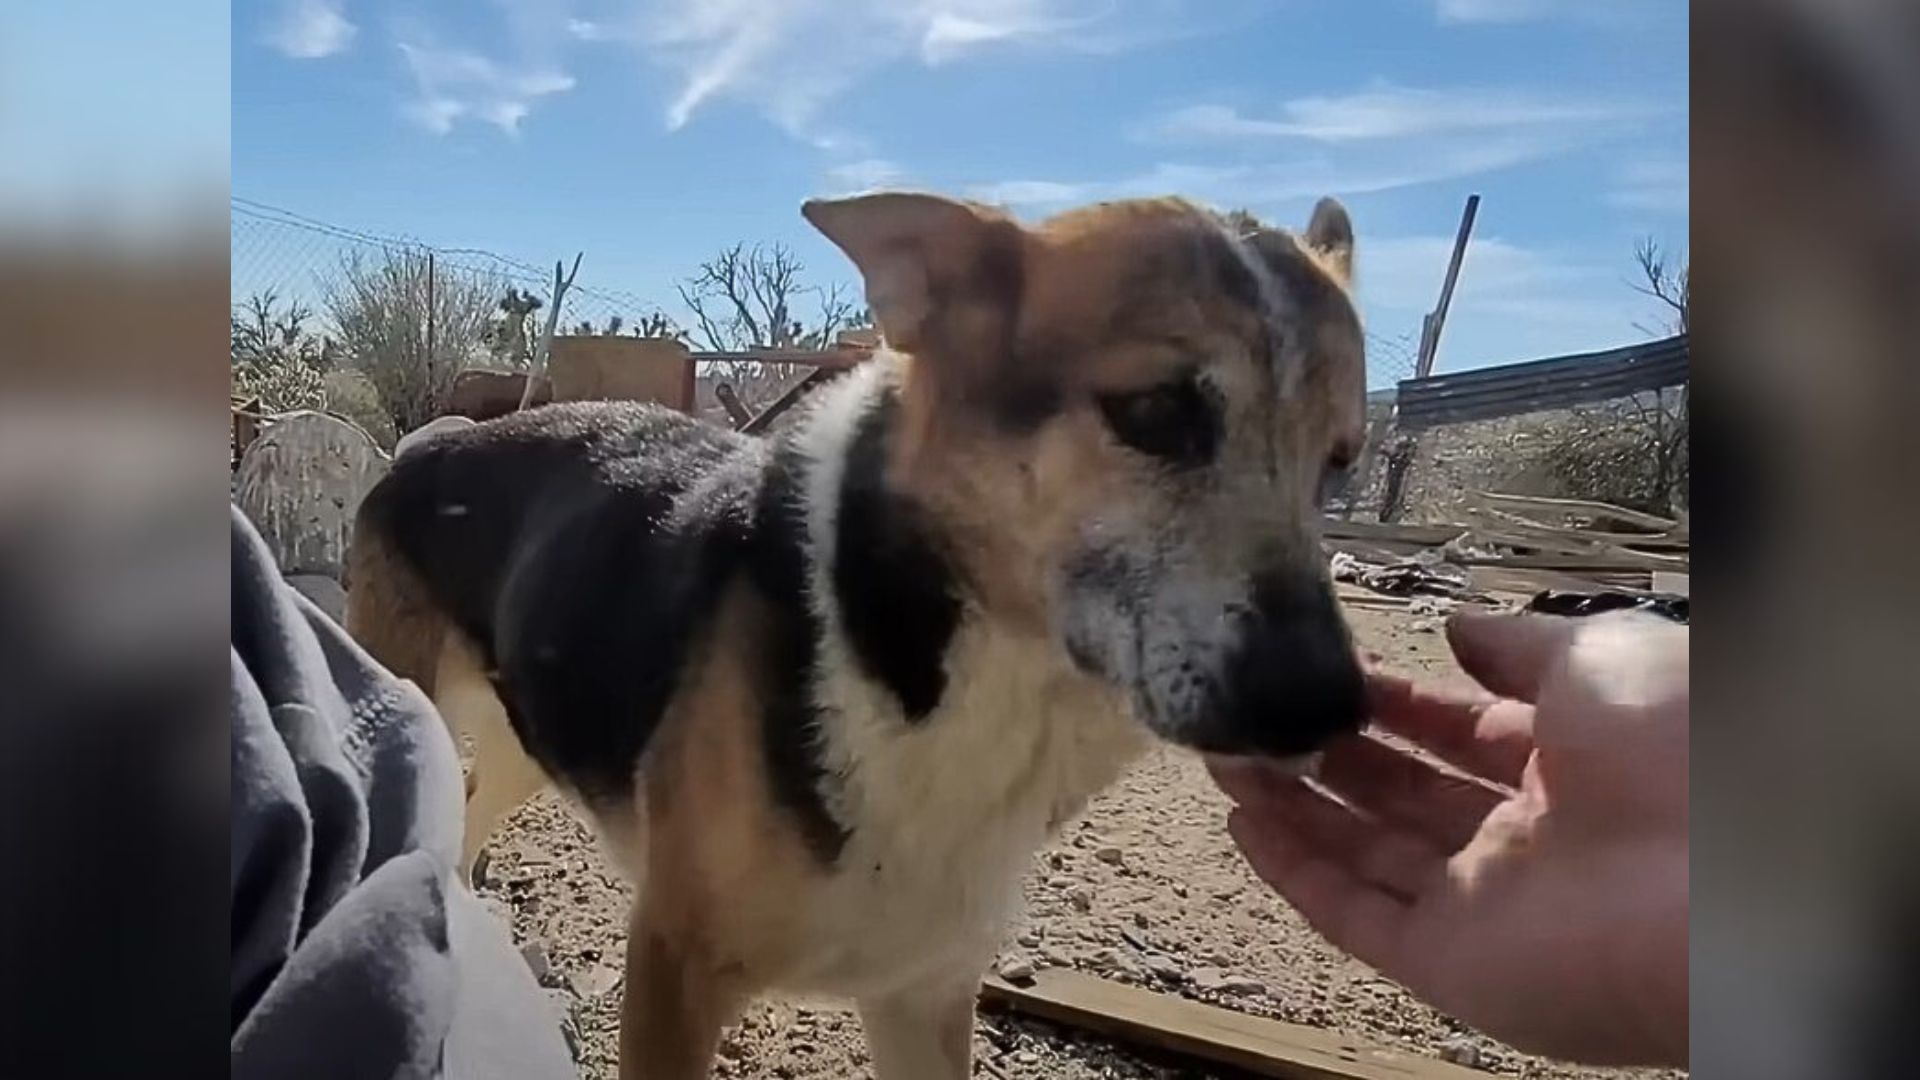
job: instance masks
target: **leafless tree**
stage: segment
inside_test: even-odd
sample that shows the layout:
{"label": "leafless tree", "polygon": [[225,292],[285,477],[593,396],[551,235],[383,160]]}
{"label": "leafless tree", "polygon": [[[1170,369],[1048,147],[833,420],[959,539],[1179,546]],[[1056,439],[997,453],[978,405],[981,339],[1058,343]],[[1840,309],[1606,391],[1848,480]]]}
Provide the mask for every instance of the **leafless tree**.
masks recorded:
{"label": "leafless tree", "polygon": [[493,339],[488,332],[507,285],[495,275],[470,272],[450,273],[423,250],[396,247],[383,250],[379,258],[368,258],[356,252],[344,259],[336,276],[324,286],[324,299],[344,365],[364,373],[398,433],[409,432],[440,413],[460,372],[489,354]]}
{"label": "leafless tree", "polygon": [[1629,282],[1635,290],[1659,301],[1669,309],[1668,333],[1685,333],[1689,331],[1690,276],[1690,262],[1684,254],[1676,261],[1653,237],[1645,237],[1636,243],[1633,256],[1641,280]]}
{"label": "leafless tree", "polygon": [[[696,346],[721,353],[768,348],[820,349],[830,347],[841,331],[871,324],[871,316],[839,283],[824,287],[806,283],[804,263],[787,246],[734,244],[700,265],[695,274],[677,285],[678,293],[695,321],[689,336]],[[768,402],[803,372],[795,365],[737,361],[712,365],[711,377],[730,384],[740,399],[753,409]]]}

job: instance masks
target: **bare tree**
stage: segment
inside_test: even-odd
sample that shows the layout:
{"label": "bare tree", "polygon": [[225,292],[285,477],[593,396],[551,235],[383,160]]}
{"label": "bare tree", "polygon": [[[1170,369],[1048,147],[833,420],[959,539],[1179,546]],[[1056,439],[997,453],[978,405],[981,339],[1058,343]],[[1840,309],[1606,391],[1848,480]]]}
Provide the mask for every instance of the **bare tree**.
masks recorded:
{"label": "bare tree", "polygon": [[[1575,411],[1578,427],[1548,449],[1547,466],[1567,495],[1597,499],[1664,514],[1690,503],[1690,383],[1675,387],[1643,392],[1621,401]],[[1675,258],[1650,237],[1637,242],[1632,255],[1639,279],[1628,282],[1637,291],[1660,302],[1667,309],[1665,325],[1637,327],[1652,336],[1690,331],[1690,264],[1684,255]]]}
{"label": "bare tree", "polygon": [[1653,237],[1643,237],[1635,246],[1633,257],[1641,279],[1630,283],[1638,292],[1662,302],[1669,310],[1668,333],[1685,333],[1689,332],[1690,276],[1690,260],[1682,254],[1676,262]]}
{"label": "bare tree", "polygon": [[[871,325],[871,314],[839,284],[823,287],[805,283],[803,263],[787,246],[734,244],[701,265],[695,274],[677,285],[680,298],[695,320],[689,336],[695,345],[719,353],[768,348],[820,349],[830,347],[841,331]],[[741,361],[716,364],[712,376],[727,383],[748,407],[758,407],[774,397],[803,372],[795,365]]]}
{"label": "bare tree", "polygon": [[437,266],[431,254],[413,248],[386,248],[378,259],[369,259],[356,252],[344,259],[337,276],[325,284],[324,297],[344,364],[365,374],[398,433],[409,432],[439,414],[460,372],[490,353],[490,324],[506,291],[506,283],[494,275],[467,272],[452,274]]}

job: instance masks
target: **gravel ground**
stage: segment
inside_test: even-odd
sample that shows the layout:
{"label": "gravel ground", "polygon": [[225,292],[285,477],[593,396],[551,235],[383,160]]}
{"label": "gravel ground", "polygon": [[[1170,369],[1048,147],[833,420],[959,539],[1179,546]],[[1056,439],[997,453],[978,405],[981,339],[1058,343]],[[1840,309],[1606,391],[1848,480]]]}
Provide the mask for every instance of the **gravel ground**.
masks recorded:
{"label": "gravel ground", "polygon": [[[1144,759],[1036,858],[1025,884],[1027,910],[998,963],[1065,966],[1251,1013],[1364,1037],[1402,1049],[1467,1063],[1492,1073],[1526,1077],[1630,1076],[1635,1074],[1571,1068],[1515,1052],[1416,1002],[1391,982],[1331,948],[1250,874],[1222,830],[1227,804],[1191,756],[1164,749]],[[614,1077],[627,888],[602,858],[590,833],[557,798],[547,794],[519,811],[492,843],[482,893],[511,927],[573,1041],[584,1077]],[[871,1075],[858,1021],[849,1010],[769,1000],[754,1006],[722,1039],[717,1077],[824,1078]],[[1006,1078],[1185,1077],[1214,1075],[1189,1063],[1152,1057],[1062,1027],[985,1014],[975,1025],[975,1075]],[[1393,670],[1438,677],[1454,672],[1434,620],[1393,611],[1348,609],[1358,640]]]}

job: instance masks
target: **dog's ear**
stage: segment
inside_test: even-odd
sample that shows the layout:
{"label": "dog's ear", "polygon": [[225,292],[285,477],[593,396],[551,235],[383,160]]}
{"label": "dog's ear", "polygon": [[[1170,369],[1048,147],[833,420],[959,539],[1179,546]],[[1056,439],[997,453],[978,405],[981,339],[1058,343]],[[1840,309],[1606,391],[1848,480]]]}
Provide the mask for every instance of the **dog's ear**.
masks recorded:
{"label": "dog's ear", "polygon": [[1322,254],[1330,267],[1345,281],[1352,278],[1354,239],[1351,222],[1347,211],[1339,201],[1330,197],[1324,197],[1315,204],[1304,238],[1305,243]]}
{"label": "dog's ear", "polygon": [[960,359],[1004,351],[1020,296],[1024,231],[1011,217],[991,208],[927,194],[883,193],[832,200],[809,200],[801,207],[804,217],[849,256],[863,276],[868,303],[888,344],[905,352]]}

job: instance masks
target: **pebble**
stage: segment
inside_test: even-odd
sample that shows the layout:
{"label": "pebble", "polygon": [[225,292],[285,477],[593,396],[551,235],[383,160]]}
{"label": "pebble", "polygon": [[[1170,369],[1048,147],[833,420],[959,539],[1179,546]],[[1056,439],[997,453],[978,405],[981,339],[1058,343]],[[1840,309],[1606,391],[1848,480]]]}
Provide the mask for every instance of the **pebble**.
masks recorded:
{"label": "pebble", "polygon": [[1015,1053],[1012,1057],[1017,1064],[1028,1066],[1036,1065],[1039,1061],[1039,1056],[1031,1051],[1022,1050]]}
{"label": "pebble", "polygon": [[1057,891],[1070,891],[1076,886],[1076,882],[1073,878],[1062,875],[1047,878],[1044,884],[1049,889]]}
{"label": "pebble", "polygon": [[1015,958],[1004,962],[999,966],[997,973],[1004,981],[1017,985],[1031,984],[1036,974],[1036,969],[1032,962],[1024,958]]}
{"label": "pebble", "polygon": [[1184,981],[1185,974],[1180,964],[1170,958],[1162,956],[1153,956],[1146,959],[1146,968],[1151,974],[1165,982],[1176,985]]}
{"label": "pebble", "polygon": [[1098,861],[1112,865],[1118,865],[1124,860],[1124,852],[1118,847],[1108,846],[1097,849],[1095,856]]}
{"label": "pebble", "polygon": [[552,974],[551,962],[543,943],[539,941],[529,941],[521,947],[520,953],[536,980],[545,983]]}
{"label": "pebble", "polygon": [[1149,917],[1143,912],[1137,911],[1132,914],[1132,921],[1136,927],[1143,930],[1149,928]]}
{"label": "pebble", "polygon": [[1478,1045],[1471,1039],[1457,1037],[1444,1041],[1439,1048],[1439,1055],[1443,1060],[1468,1068],[1476,1068],[1480,1065],[1481,1057]]}
{"label": "pebble", "polygon": [[1037,947],[1041,940],[1041,935],[1036,929],[1028,928],[1023,930],[1016,935],[1016,942],[1020,945],[1026,947]]}
{"label": "pebble", "polygon": [[570,974],[566,980],[569,987],[577,997],[584,1001],[594,1001],[613,989],[621,980],[620,973],[612,968],[597,965],[584,971]]}
{"label": "pebble", "polygon": [[1085,886],[1074,886],[1068,893],[1068,900],[1075,910],[1082,913],[1089,912],[1092,906],[1093,896],[1091,890]]}

